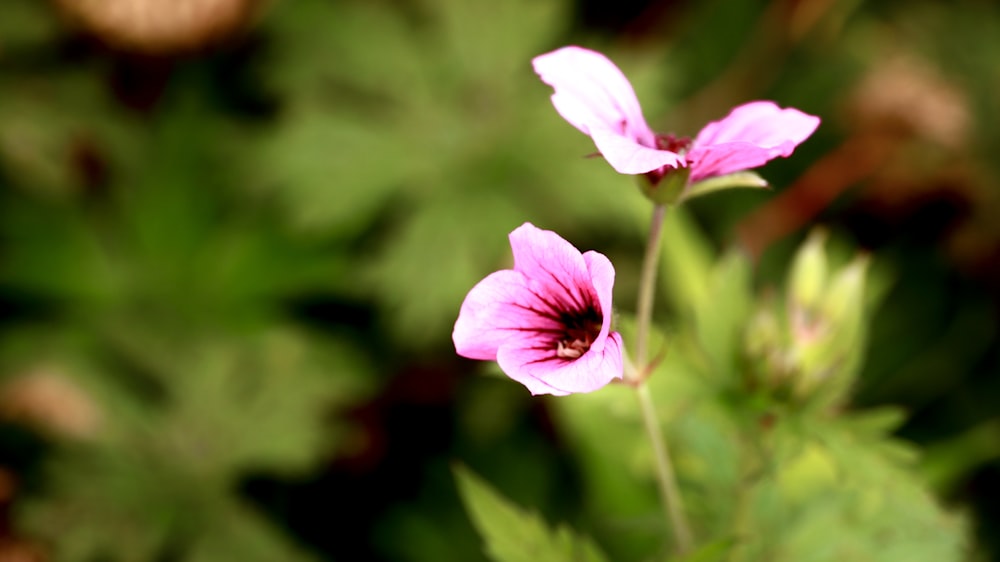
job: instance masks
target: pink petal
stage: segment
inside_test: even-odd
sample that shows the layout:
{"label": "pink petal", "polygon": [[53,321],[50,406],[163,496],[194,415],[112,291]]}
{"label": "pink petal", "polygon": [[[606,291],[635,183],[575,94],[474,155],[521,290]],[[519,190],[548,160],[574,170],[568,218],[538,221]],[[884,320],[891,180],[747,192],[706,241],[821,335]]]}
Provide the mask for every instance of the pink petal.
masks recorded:
{"label": "pink petal", "polygon": [[608,336],[601,352],[592,348],[579,358],[571,361],[549,359],[540,352],[515,345],[502,345],[498,352],[497,360],[501,368],[512,378],[522,383],[534,394],[546,394],[563,395],[574,393],[590,392],[601,388],[617,378],[622,378],[623,370],[620,333],[612,332]]}
{"label": "pink petal", "polygon": [[[510,378],[524,385],[532,395],[549,394],[560,396],[569,394],[569,391],[553,387],[547,383],[540,377],[557,365],[566,365],[565,361],[558,361],[552,357],[551,351],[532,347],[525,342],[509,342],[499,348],[496,359],[502,371]],[[544,369],[542,365],[549,365],[549,369]]]}
{"label": "pink petal", "polygon": [[453,331],[453,340],[457,354],[471,359],[496,360],[497,351],[501,344],[522,333],[527,328],[543,329],[560,327],[558,323],[535,312],[540,308],[528,286],[528,281],[520,271],[502,270],[489,275],[470,290],[463,303]]}
{"label": "pink petal", "polygon": [[596,300],[586,262],[580,252],[571,244],[554,232],[540,229],[529,223],[525,223],[510,233],[509,238],[514,258],[514,269],[522,273],[528,281],[527,287],[533,294],[546,301],[560,305],[561,310],[580,310]]}
{"label": "pink petal", "polygon": [[660,150],[646,147],[627,137],[607,130],[594,128],[591,134],[593,140],[600,153],[605,159],[618,173],[627,174],[642,174],[665,167],[678,167],[684,164],[685,158],[671,151]]}
{"label": "pink petal", "polygon": [[596,292],[603,320],[601,332],[591,345],[590,351],[603,352],[609,331],[613,314],[612,303],[612,295],[615,276],[615,271],[611,263],[605,255],[593,251],[582,254],[592,281],[593,286]]}
{"label": "pink petal", "polygon": [[647,146],[654,146],[655,139],[642,114],[641,108],[630,83],[616,65],[600,53],[575,46],[568,46],[534,58],[532,62],[535,71],[545,83],[553,87],[555,91],[551,99],[561,116],[585,134],[593,134],[594,129],[604,129],[618,134]]}
{"label": "pink petal", "polygon": [[[460,355],[474,359],[497,360],[501,368],[509,377],[522,383],[534,394],[563,394],[592,391],[622,376],[621,340],[618,334],[609,332],[612,313],[612,294],[615,272],[609,260],[597,252],[582,253],[556,234],[525,223],[509,234],[514,257],[514,269],[495,272],[473,287],[463,303],[453,333],[456,350]],[[575,358],[560,357],[557,351],[561,338],[566,337],[567,326],[594,316],[599,311],[602,321],[601,329],[582,356]]]}
{"label": "pink petal", "polygon": [[687,157],[690,162],[691,172],[689,181],[693,183],[709,177],[714,177],[758,167],[779,156],[787,156],[780,151],[787,149],[789,154],[795,145],[765,148],[753,144],[741,142],[735,142],[696,148],[691,150]]}
{"label": "pink petal", "polygon": [[691,168],[691,181],[717,176],[757,167],[774,158],[789,156],[799,144],[809,137],[819,125],[821,119],[792,108],[781,108],[770,101],[755,101],[736,107],[722,120],[710,123],[700,131],[687,155]]}
{"label": "pink petal", "polygon": [[707,124],[700,132],[693,143],[694,147],[733,142],[744,142],[764,147],[777,146],[789,141],[799,144],[810,136],[818,126],[820,121],[818,117],[806,114],[794,108],[781,108],[771,101],[756,101],[744,104],[735,108],[724,119]]}

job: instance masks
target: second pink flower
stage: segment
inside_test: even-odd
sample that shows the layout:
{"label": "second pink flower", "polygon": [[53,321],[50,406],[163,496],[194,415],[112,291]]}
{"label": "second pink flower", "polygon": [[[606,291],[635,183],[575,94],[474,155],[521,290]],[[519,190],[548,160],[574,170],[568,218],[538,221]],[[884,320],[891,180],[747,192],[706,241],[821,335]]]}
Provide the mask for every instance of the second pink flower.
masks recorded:
{"label": "second pink flower", "polygon": [[651,174],[655,179],[676,168],[689,168],[691,182],[759,167],[775,157],[786,157],[818,127],[821,119],[792,108],[781,108],[771,101],[754,101],[736,107],[724,119],[707,124],[692,141],[654,133],[646,123],[632,86],[618,67],[601,53],[575,46],[568,46],[534,58],[533,65],[536,73],[555,90],[551,100],[557,110],[567,121],[592,138],[600,153],[615,170],[624,174]]}

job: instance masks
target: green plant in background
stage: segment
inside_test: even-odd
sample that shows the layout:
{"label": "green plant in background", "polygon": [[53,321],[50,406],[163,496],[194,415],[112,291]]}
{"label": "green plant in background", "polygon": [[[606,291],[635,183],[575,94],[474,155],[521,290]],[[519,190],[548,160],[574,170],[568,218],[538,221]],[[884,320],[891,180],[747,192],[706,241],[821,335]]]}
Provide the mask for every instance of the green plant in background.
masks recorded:
{"label": "green plant in background", "polygon": [[[964,519],[940,509],[915,469],[913,448],[889,436],[904,416],[894,409],[851,411],[846,402],[865,353],[865,327],[874,304],[864,287],[866,257],[832,269],[818,232],[804,244],[793,265],[783,301],[767,291],[755,298],[748,261],[733,253],[715,261],[679,209],[668,223],[663,254],[668,272],[683,267],[691,285],[667,284],[667,293],[684,315],[655,340],[668,351],[649,381],[659,420],[674,446],[678,476],[700,549],[680,560],[963,560],[967,551]],[[596,392],[558,399],[559,427],[569,435],[583,472],[584,523],[614,560],[661,559],[652,455],[641,432],[641,418],[628,388],[614,384]],[[458,475],[473,518],[489,544],[515,541],[523,525],[536,525],[528,515],[488,518],[481,514],[494,500],[463,472]],[[821,329],[802,325],[800,306],[812,306]],[[516,555],[491,545],[493,560],[520,560]],[[575,560],[571,550],[550,560]]]}
{"label": "green plant in background", "polygon": [[320,420],[372,392],[371,362],[345,337],[319,337],[280,318],[280,309],[287,298],[327,284],[342,271],[335,261],[322,257],[317,247],[274,227],[263,210],[243,208],[220,188],[226,180],[201,172],[212,165],[207,153],[213,137],[182,103],[164,114],[164,125],[134,134],[131,140],[149,151],[140,170],[114,169],[120,179],[110,186],[107,196],[89,205],[70,206],[64,201],[30,201],[14,193],[4,207],[3,234],[10,241],[23,232],[37,233],[9,248],[2,270],[4,286],[48,307],[48,319],[25,325],[5,336],[4,370],[10,378],[38,363],[57,365],[86,388],[102,422],[90,439],[62,444],[44,463],[44,493],[19,505],[24,530],[51,543],[58,559],[89,560],[102,555],[124,560],[149,560],[174,551],[191,560],[309,559],[237,492],[240,481],[255,470],[290,475],[306,473],[343,443],[343,428]]}
{"label": "green plant in background", "polygon": [[[100,63],[5,72],[0,97],[3,179],[0,228],[3,244],[0,287],[25,303],[18,316],[4,318],[0,363],[6,383],[1,399],[6,419],[46,429],[53,446],[39,463],[38,488],[16,504],[17,530],[48,544],[55,560],[152,560],[174,555],[187,560],[299,560],[314,559],[240,492],[241,482],[255,472],[294,477],[309,473],[353,438],[349,425],[332,421],[338,412],[368,397],[374,389],[373,364],[349,335],[319,335],[297,324],[285,313],[289,300],[330,287],[343,275],[345,263],[325,250],[323,242],[292,232],[272,209],[243,195],[226,167],[221,148],[233,142],[232,121],[210,110],[209,101],[197,93],[169,90],[154,115],[139,115],[115,104],[101,78]],[[40,33],[6,45],[0,62],[13,55],[42,57],[55,47],[53,37]],[[42,25],[51,17],[43,8],[20,5],[19,18]],[[195,83],[204,78],[195,70],[185,77]]]}
{"label": "green plant in background", "polygon": [[[600,53],[577,47],[565,47],[534,59],[536,73],[555,90],[552,101],[563,118],[591,137],[605,160],[619,173],[638,175],[654,210],[638,290],[639,295],[630,361],[620,332],[610,331],[612,267],[603,254],[579,252],[557,235],[526,224],[510,233],[515,268],[493,273],[469,290],[452,333],[457,353],[470,358],[497,361],[504,373],[536,394],[610,396],[616,377],[637,391],[638,408],[617,401],[613,409],[595,399],[584,402],[567,398],[564,422],[593,455],[580,468],[594,477],[588,492],[599,497],[610,479],[624,479],[637,468],[657,483],[674,560],[908,560],[918,554],[934,560],[959,560],[965,550],[963,523],[940,512],[916,474],[899,465],[911,455],[887,436],[901,417],[894,414],[844,414],[844,401],[856,378],[864,350],[866,257],[830,273],[822,234],[814,234],[794,259],[783,304],[761,303],[752,317],[749,264],[735,254],[699,271],[709,258],[664,260],[670,267],[691,272],[675,305],[687,315],[691,332],[679,327],[659,344],[670,347],[651,360],[648,349],[664,219],[689,194],[765,184],[743,181],[745,170],[790,153],[820,124],[818,118],[768,102],[749,102],[705,127],[692,141],[650,132],[631,87],[618,68]],[[541,555],[553,560],[601,559],[594,546],[563,531],[538,539],[536,519],[509,506],[464,470],[456,472],[462,493],[494,561],[514,561]],[[630,537],[621,521],[605,535],[618,559],[663,558],[666,541],[654,526]],[[638,507],[624,503],[621,485],[609,485],[614,491],[593,515],[601,523]],[[686,476],[695,501],[688,504],[676,474]],[[672,232],[682,247],[679,257],[693,257],[682,231]],[[533,536],[531,547],[510,548],[519,533]],[[737,171],[740,178],[706,190],[700,183],[731,177]],[[635,442],[640,421],[648,439],[637,451]],[[616,415],[626,423],[616,428],[611,422]],[[675,465],[665,443],[674,444]],[[488,517],[489,510],[504,511],[502,516]],[[672,436],[664,440],[664,421]]]}
{"label": "green plant in background", "polygon": [[[506,250],[494,232],[507,231],[527,219],[584,232],[595,228],[617,236],[620,230],[606,225],[631,222],[639,207],[616,191],[610,175],[587,164],[585,144],[566,138],[560,125],[549,119],[542,87],[525,70],[526,61],[546,45],[569,9],[563,2],[508,2],[488,4],[458,0],[419,2],[413,14],[358,2],[333,3],[311,0],[278,10],[271,18],[276,46],[268,80],[286,101],[280,118],[261,135],[244,167],[249,187],[272,194],[300,227],[335,240],[363,238],[368,244],[357,257],[353,290],[361,297],[379,302],[396,346],[417,347],[440,342],[440,336],[447,333],[462,294],[482,270],[498,264]],[[319,39],[300,30],[315,21],[327,22]],[[565,166],[551,165],[556,160],[570,162]],[[426,260],[433,253],[433,267]]]}
{"label": "green plant in background", "polygon": [[[141,368],[166,390],[158,400],[142,400],[122,388],[109,364],[85,364],[81,358],[66,357],[60,368],[88,391],[87,397],[99,413],[99,423],[83,437],[61,439],[60,448],[44,462],[45,495],[23,503],[19,509],[23,529],[53,544],[53,555],[63,560],[88,560],[100,557],[128,560],[150,560],[171,551],[187,560],[216,560],[236,557],[243,560],[302,560],[313,559],[279,532],[256,507],[237,494],[239,481],[254,470],[293,476],[303,474],[350,437],[347,426],[317,423],[326,411],[357,399],[365,391],[365,363],[340,344],[306,337],[289,329],[226,341],[224,337],[183,345],[182,350],[158,349],[163,343],[132,338],[119,344],[140,356]],[[49,406],[66,408],[65,399]]]}

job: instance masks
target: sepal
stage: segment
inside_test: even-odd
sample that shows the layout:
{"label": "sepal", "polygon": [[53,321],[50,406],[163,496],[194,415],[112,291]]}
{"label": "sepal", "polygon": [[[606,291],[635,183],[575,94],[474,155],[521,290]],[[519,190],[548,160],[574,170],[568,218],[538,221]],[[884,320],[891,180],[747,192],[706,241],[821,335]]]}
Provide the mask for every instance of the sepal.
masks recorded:
{"label": "sepal", "polygon": [[703,195],[731,189],[767,189],[771,188],[766,180],[758,174],[752,171],[743,171],[720,176],[710,177],[704,180],[693,183],[684,190],[677,202],[682,203],[686,201]]}

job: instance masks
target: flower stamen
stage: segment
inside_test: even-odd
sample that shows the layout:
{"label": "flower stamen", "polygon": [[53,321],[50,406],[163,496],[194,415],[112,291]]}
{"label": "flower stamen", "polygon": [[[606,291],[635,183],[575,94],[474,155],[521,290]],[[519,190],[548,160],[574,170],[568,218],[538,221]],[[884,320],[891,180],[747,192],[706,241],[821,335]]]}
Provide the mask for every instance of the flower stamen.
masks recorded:
{"label": "flower stamen", "polygon": [[561,359],[577,359],[589,350],[593,342],[601,332],[602,320],[597,312],[593,310],[580,313],[580,316],[570,318],[566,320],[566,327],[563,333],[564,337],[556,342],[556,356]]}
{"label": "flower stamen", "polygon": [[672,152],[683,156],[691,148],[692,140],[690,137],[678,137],[672,134],[659,134],[655,136],[656,146],[655,148]]}
{"label": "flower stamen", "polygon": [[575,339],[570,342],[563,340],[558,341],[556,353],[557,357],[564,359],[577,359],[590,349],[591,342],[588,338],[584,340]]}

